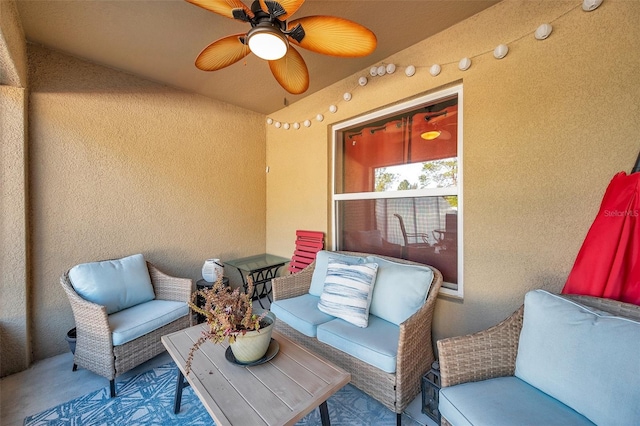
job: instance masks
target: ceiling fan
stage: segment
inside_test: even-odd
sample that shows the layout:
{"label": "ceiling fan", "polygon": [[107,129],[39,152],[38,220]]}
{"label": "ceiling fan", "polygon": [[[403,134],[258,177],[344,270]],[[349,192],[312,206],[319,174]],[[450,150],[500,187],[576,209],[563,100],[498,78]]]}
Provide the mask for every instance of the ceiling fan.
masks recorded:
{"label": "ceiling fan", "polygon": [[309,86],[309,73],[302,56],[291,44],[322,54],[343,57],[359,57],[368,55],[375,50],[377,42],[375,34],[364,26],[343,18],[330,16],[309,16],[286,22],[303,4],[305,0],[254,0],[250,9],[241,0],[185,0],[188,2],[223,16],[251,24],[251,29],[246,33],[236,34],[221,38],[207,46],[197,57],[195,63],[196,67],[205,71],[215,71],[236,63],[251,52],[268,61],[271,72],[280,85],[291,94],[299,94],[305,92]]}

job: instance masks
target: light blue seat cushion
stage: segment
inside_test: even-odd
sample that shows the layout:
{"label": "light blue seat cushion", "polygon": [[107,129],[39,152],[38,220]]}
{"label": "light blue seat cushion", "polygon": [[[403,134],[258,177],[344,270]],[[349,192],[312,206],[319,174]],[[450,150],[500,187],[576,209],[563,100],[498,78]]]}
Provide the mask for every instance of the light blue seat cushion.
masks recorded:
{"label": "light blue seat cushion", "polygon": [[637,381],[640,376],[640,326],[639,322],[590,309],[559,296],[542,290],[534,290],[525,295],[523,324],[516,361],[515,375],[528,383],[571,407],[595,423],[601,425],[640,425],[640,386]]}
{"label": "light blue seat cushion", "polygon": [[[560,402],[516,377],[511,376],[491,379],[483,381],[466,383],[441,389],[439,395],[439,413],[454,426],[554,426],[563,426],[594,425],[588,419]],[[598,394],[597,390],[586,390],[585,393],[591,391]]]}
{"label": "light blue seat cushion", "polygon": [[325,313],[349,322],[359,327],[368,327],[369,310],[378,267],[377,263],[366,263],[353,265],[331,259],[328,264],[326,279],[318,306],[319,310]]}
{"label": "light blue seat cushion", "polygon": [[189,308],[187,304],[183,302],[162,300],[154,300],[139,304],[108,316],[108,320],[112,333],[113,346],[121,345],[151,332],[180,318],[189,314]]}
{"label": "light blue seat cushion", "polygon": [[108,315],[133,306],[155,299],[154,289],[151,282],[147,266],[142,254],[137,254],[120,259],[86,263],[78,265],[70,269],[69,278],[76,292],[86,300],[106,307]]}
{"label": "light blue seat cushion", "polygon": [[374,262],[378,264],[378,270],[370,308],[370,313],[397,325],[403,322],[417,311],[425,302],[427,294],[433,280],[433,271],[428,267],[398,263],[374,256],[367,256],[366,262]]}
{"label": "light blue seat cushion", "polygon": [[301,333],[309,337],[316,337],[318,325],[335,319],[336,318],[320,311],[318,308],[319,297],[308,294],[272,302],[270,309],[276,316],[278,321],[282,321]]}
{"label": "light blue seat cushion", "polygon": [[324,287],[329,259],[333,259],[339,261],[349,264],[354,264],[365,263],[365,258],[361,257],[342,254],[324,250],[322,250],[316,253],[315,265],[310,286],[309,293],[320,298]]}
{"label": "light blue seat cushion", "polygon": [[399,336],[399,326],[372,315],[370,315],[368,327],[364,328],[357,327],[341,319],[336,319],[319,325],[317,331],[317,339],[322,342],[378,368],[388,373],[395,373]]}

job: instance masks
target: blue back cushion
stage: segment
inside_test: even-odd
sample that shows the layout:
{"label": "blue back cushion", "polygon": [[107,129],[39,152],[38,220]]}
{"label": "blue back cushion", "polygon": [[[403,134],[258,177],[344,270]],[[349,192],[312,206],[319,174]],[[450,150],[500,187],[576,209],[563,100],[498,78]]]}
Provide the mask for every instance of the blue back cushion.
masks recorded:
{"label": "blue back cushion", "polygon": [[597,424],[640,425],[640,386],[638,382],[640,375],[640,323],[582,306],[574,302],[542,290],[534,290],[525,295],[523,326],[520,337],[515,372],[516,376],[567,405]]}
{"label": "blue back cushion", "polygon": [[428,267],[398,263],[374,256],[368,256],[366,261],[378,263],[378,271],[370,309],[370,313],[394,324],[399,325],[416,312],[424,304],[433,279],[433,271]]}
{"label": "blue back cushion", "polygon": [[147,266],[142,254],[137,254],[120,259],[87,263],[75,266],[69,272],[69,278],[76,292],[86,300],[106,307],[108,314],[114,313],[135,305],[155,299],[154,291],[150,278]]}

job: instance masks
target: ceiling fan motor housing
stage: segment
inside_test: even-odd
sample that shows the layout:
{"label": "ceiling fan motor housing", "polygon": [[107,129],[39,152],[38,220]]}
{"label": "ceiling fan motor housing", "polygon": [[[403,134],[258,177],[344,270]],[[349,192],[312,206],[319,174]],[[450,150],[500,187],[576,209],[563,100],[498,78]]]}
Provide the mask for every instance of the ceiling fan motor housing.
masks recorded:
{"label": "ceiling fan motor housing", "polygon": [[[266,0],[265,5],[267,6],[268,12],[271,18],[277,19],[281,16],[287,13],[283,6],[279,2],[270,0]],[[259,12],[263,12],[258,0],[254,0],[251,7],[252,12],[255,14]]]}
{"label": "ceiling fan motor housing", "polygon": [[242,0],[185,0],[188,2],[225,17],[248,23],[252,26],[246,34],[234,34],[217,40],[205,47],[196,59],[196,67],[204,71],[216,71],[236,63],[250,53],[268,62],[271,72],[281,86],[291,94],[301,94],[309,88],[309,72],[303,58],[295,47],[300,47],[314,52],[333,56],[356,57],[368,55],[375,49],[377,41],[374,33],[359,24],[343,18],[322,15],[305,17],[286,22],[304,4],[304,0],[254,0],[249,9]]}
{"label": "ceiling fan motor housing", "polygon": [[[247,34],[246,43],[254,34],[268,32],[273,34],[278,33],[282,34],[282,38],[288,47],[288,41],[286,36],[290,36],[299,43],[304,38],[305,32],[300,23],[287,32],[287,27],[286,20],[280,20],[279,17],[287,13],[281,4],[275,1],[264,1],[268,8],[268,13],[262,9],[258,0],[254,0],[251,6],[251,10],[254,15],[253,19],[245,19],[251,24],[252,28]],[[236,17],[236,10],[240,20],[246,16],[246,12],[241,9],[234,9],[234,17]]]}

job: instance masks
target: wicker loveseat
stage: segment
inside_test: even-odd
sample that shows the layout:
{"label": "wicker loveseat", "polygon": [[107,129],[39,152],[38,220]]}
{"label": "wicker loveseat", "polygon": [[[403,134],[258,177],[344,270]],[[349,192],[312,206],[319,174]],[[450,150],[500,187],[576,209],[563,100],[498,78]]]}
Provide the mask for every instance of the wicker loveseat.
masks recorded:
{"label": "wicker loveseat", "polygon": [[[313,263],[298,273],[274,279],[272,283],[274,301],[270,308],[277,314],[276,329],[293,340],[351,373],[351,383],[377,400],[397,414],[397,422],[401,423],[401,413],[420,391],[420,380],[434,360],[433,345],[431,331],[432,319],[438,292],[442,283],[442,275],[437,269],[413,262],[382,256],[361,253],[320,251]],[[307,330],[300,331],[287,323],[286,318],[292,315],[288,312],[286,317],[280,315],[281,304],[287,308],[301,299],[307,299],[293,315],[303,316],[317,312],[317,297],[312,296],[314,275],[327,268],[327,260],[322,260],[325,255],[331,260],[334,254],[366,258],[368,262],[376,262],[380,265],[373,290],[373,301],[368,327],[359,328],[343,320],[329,317],[318,325],[317,337]],[[334,345],[321,342],[321,328],[334,323],[338,328],[333,330],[338,339],[357,341],[363,335],[367,345],[375,346],[378,342],[372,343],[373,340],[383,341],[391,336],[400,336],[388,345],[398,350],[387,359],[386,371],[365,361],[366,357],[356,348],[357,355],[352,355]],[[424,292],[416,304],[415,312],[398,324],[378,318],[373,314],[377,289],[382,292],[384,279],[388,290],[410,293],[412,288],[423,288]],[[401,280],[389,282],[390,272],[385,268],[427,271],[424,276],[427,283],[412,282],[410,273]]]}
{"label": "wicker loveseat", "polygon": [[437,342],[442,386],[439,405],[443,425],[562,425],[621,425],[640,424],[640,388],[637,383],[640,373],[640,306],[595,297],[571,295],[561,296],[538,290],[527,293],[524,305],[508,318],[495,326],[474,334],[444,339]]}
{"label": "wicker loveseat", "polygon": [[[161,342],[161,336],[190,326],[192,321],[188,305],[192,289],[192,279],[171,277],[144,260],[141,254],[119,259],[78,265],[64,273],[60,280],[70,302],[76,325],[76,344],[74,354],[74,371],[79,366],[109,379],[111,397],[115,397],[115,378],[166,350]],[[140,281],[144,282],[146,294],[141,297],[130,289]],[[106,300],[104,304],[95,301]],[[97,283],[92,289],[93,281]]]}

